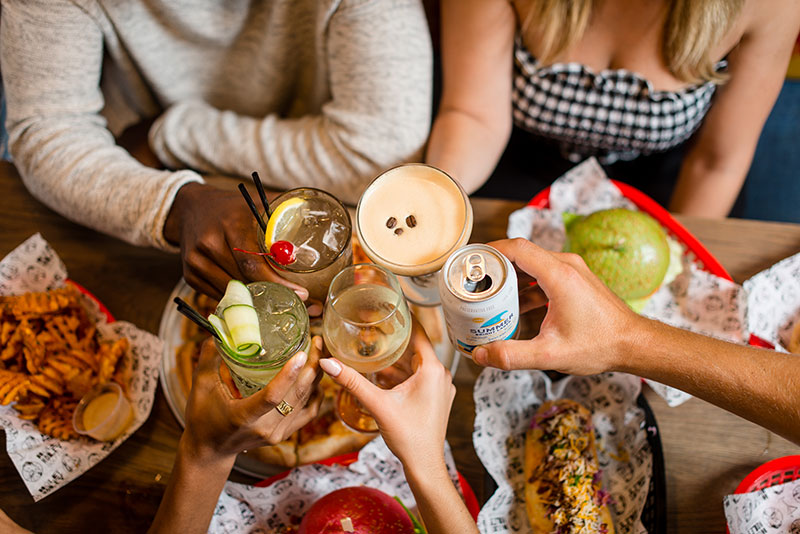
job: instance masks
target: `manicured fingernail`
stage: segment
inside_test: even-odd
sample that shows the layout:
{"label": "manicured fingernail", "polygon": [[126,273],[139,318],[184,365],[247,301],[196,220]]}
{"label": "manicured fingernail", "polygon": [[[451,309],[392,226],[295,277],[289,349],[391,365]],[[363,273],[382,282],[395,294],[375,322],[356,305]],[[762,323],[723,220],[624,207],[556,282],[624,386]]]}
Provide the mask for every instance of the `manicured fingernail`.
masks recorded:
{"label": "manicured fingernail", "polygon": [[300,299],[304,301],[308,299],[309,295],[308,291],[304,288],[299,288],[294,290]]}
{"label": "manicured fingernail", "polygon": [[315,336],[313,339],[314,346],[319,350],[322,350],[323,342],[322,338],[319,336]]}
{"label": "manicured fingernail", "polygon": [[321,314],[322,312],[322,306],[318,304],[314,304],[308,307],[308,314],[313,317],[315,317]]}
{"label": "manicured fingernail", "polygon": [[329,358],[325,358],[319,361],[322,370],[332,377],[337,377],[341,373],[342,369],[341,365],[337,362]]}
{"label": "manicured fingernail", "polygon": [[307,361],[307,354],[304,350],[296,354],[293,359],[293,366],[295,370],[299,370],[304,366]]}
{"label": "manicured fingernail", "polygon": [[484,348],[478,348],[473,351],[472,356],[474,361],[479,364],[484,364],[488,355],[488,351]]}

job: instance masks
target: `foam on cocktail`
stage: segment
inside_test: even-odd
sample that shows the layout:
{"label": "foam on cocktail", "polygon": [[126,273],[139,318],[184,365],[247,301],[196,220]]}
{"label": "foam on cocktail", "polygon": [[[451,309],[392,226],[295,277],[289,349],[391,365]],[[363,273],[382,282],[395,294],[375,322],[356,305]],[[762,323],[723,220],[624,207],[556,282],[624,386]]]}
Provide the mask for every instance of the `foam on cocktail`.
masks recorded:
{"label": "foam on cocktail", "polygon": [[367,189],[360,200],[357,214],[359,237],[367,255],[376,263],[384,265],[397,274],[412,276],[431,273],[439,269],[449,253],[467,242],[472,224],[472,211],[468,200],[460,187],[446,174],[432,167],[418,164],[397,167],[386,172],[374,180]]}

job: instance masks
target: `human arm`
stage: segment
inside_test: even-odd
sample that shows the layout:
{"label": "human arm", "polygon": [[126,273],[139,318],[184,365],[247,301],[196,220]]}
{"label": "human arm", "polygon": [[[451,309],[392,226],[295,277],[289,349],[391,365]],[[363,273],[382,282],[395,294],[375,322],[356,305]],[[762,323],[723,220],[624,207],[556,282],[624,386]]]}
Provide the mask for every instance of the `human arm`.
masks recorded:
{"label": "human arm", "polygon": [[12,520],[8,516],[3,510],[0,510],[0,530],[9,534],[33,534],[28,530],[23,528],[17,524]]}
{"label": "human arm", "polygon": [[[308,404],[317,381],[321,338],[316,337],[307,355],[301,352],[294,356],[264,389],[244,399],[234,399],[219,375],[220,358],[214,345],[210,340],[204,343],[186,410],[186,428],[180,440],[173,471],[149,533],[206,533],[215,506],[237,454],[242,450],[279,443],[316,416],[321,396]],[[283,399],[295,408],[289,415],[283,416],[274,408]]]}
{"label": "human arm", "polygon": [[796,443],[800,443],[800,357],[726,342],[669,326],[634,313],[589,270],[582,258],[573,254],[549,252],[524,239],[496,241],[490,244],[507,256],[517,267],[537,280],[538,286],[525,288],[520,297],[521,311],[549,303],[547,313],[537,336],[529,340],[499,341],[475,350],[473,358],[476,363],[506,369],[546,369],[582,375],[614,371],[630,373],[675,387],[756,423]]}
{"label": "human arm", "polygon": [[154,125],[150,134],[151,146],[162,161],[173,169],[185,166],[207,172],[246,176],[257,169],[266,185],[283,190],[303,185],[324,189],[344,201],[355,203],[366,184],[383,168],[419,157],[429,132],[432,94],[432,67],[431,46],[424,13],[419,2],[410,0],[388,2],[371,0],[359,2],[343,1],[332,15],[326,32],[327,38],[317,62],[327,65],[330,97],[317,112],[289,118],[273,113],[263,117],[251,117],[217,109],[200,101],[181,102],[171,107]]}
{"label": "human arm", "polygon": [[477,528],[447,472],[443,453],[448,417],[455,393],[450,374],[437,359],[432,346],[420,325],[415,322],[411,342],[412,357],[411,362],[411,376],[391,389],[385,390],[379,388],[351,368],[332,358],[320,359],[320,366],[335,381],[356,397],[372,414],[387,445],[402,462],[408,483],[415,497],[422,519],[429,534],[462,533],[478,533]]}
{"label": "human arm", "polygon": [[514,36],[516,27],[516,17],[512,3],[505,0],[442,0],[441,5],[441,38],[443,81],[442,97],[427,148],[426,162],[451,174],[471,194],[484,183],[495,167],[509,139],[512,126],[511,98]]}
{"label": "human arm", "polygon": [[795,40],[800,29],[800,12],[793,1],[779,0],[770,3],[769,7],[757,6],[758,2],[747,2],[744,15],[752,19],[741,40],[728,56],[730,80],[721,86],[699,132],[695,143],[686,155],[670,205],[671,211],[706,217],[725,217],[736,200],[747,174],[764,124],[780,91]]}
{"label": "human arm", "polygon": [[7,124],[10,150],[24,183],[31,193],[48,206],[74,221],[138,245],[149,245],[165,249],[171,247],[163,235],[163,225],[175,194],[185,183],[202,181],[199,175],[191,171],[168,172],[143,166],[117,144],[101,113],[105,102],[100,86],[103,57],[103,33],[93,15],[66,0],[33,1],[7,0],[3,2],[0,34],[0,57],[7,108]]}

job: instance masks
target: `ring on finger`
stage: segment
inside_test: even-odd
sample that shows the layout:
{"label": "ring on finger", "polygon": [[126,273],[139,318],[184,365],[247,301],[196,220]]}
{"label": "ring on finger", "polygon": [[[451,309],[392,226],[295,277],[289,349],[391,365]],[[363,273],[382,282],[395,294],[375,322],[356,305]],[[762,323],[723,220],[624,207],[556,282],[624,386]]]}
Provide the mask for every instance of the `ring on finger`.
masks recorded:
{"label": "ring on finger", "polygon": [[292,413],[294,408],[288,403],[284,400],[280,400],[282,401],[275,407],[282,416],[287,416]]}

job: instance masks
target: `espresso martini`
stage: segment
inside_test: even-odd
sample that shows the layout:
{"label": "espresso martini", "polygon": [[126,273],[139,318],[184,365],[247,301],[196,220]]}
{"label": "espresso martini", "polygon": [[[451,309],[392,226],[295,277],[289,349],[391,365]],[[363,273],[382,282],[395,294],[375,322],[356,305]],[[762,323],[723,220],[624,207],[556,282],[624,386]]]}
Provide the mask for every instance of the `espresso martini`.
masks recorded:
{"label": "espresso martini", "polygon": [[442,266],[451,253],[467,243],[472,230],[473,216],[469,199],[459,184],[444,172],[425,164],[406,164],[391,169],[380,175],[367,187],[358,204],[356,218],[359,241],[368,257],[401,277],[400,281],[407,298],[414,303],[425,305],[435,305],[439,303],[436,273]]}

